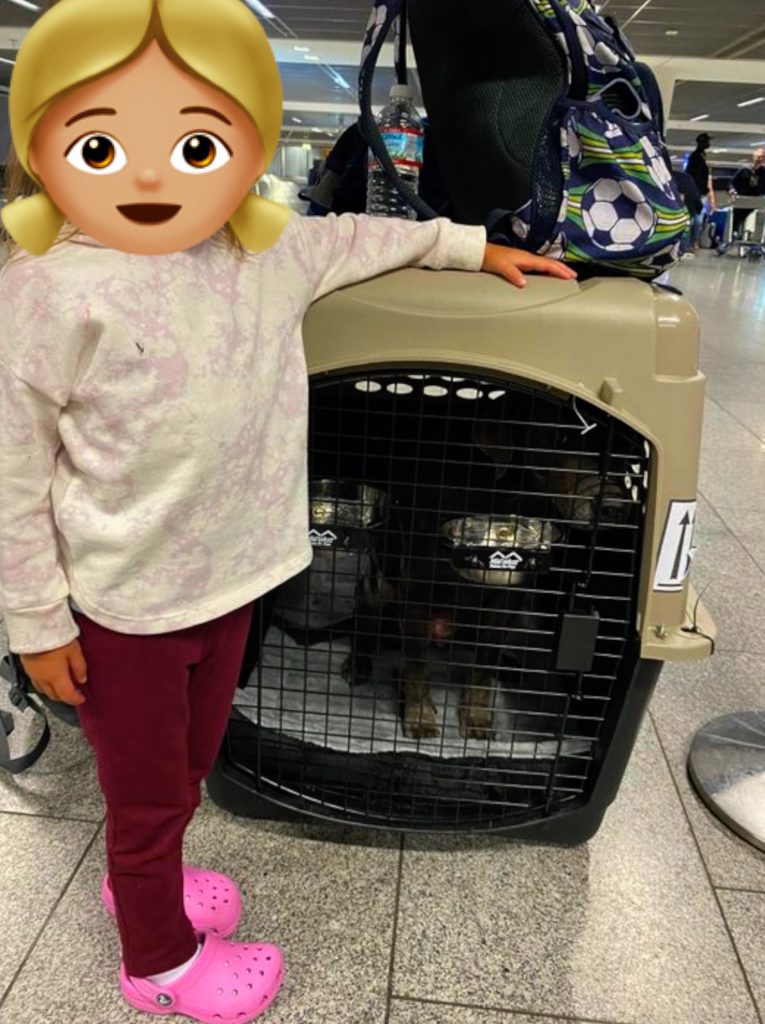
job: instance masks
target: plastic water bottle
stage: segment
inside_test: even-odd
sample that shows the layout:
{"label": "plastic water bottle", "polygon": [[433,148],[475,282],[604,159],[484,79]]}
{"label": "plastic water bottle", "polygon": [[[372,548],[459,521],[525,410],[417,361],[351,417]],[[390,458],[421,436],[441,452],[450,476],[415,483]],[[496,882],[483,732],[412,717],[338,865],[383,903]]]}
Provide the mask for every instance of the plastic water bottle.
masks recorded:
{"label": "plastic water bottle", "polygon": [[[401,178],[417,193],[424,151],[424,125],[414,105],[412,91],[409,85],[397,84],[392,87],[388,102],[376,119],[384,144]],[[395,186],[370,149],[369,156],[366,212],[372,215],[416,220],[417,214],[400,195]]]}

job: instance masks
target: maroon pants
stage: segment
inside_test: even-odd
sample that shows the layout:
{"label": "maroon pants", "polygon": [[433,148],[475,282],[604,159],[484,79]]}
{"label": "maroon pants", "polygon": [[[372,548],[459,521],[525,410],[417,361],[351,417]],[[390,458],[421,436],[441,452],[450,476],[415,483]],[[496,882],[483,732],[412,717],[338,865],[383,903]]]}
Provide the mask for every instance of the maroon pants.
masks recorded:
{"label": "maroon pants", "polygon": [[201,799],[201,782],[211,770],[224,736],[251,623],[253,607],[251,603],[212,621],[169,633],[147,636],[119,634],[99,625],[80,613],[73,613],[81,632],[80,641],[88,667],[88,681],[83,690],[86,700],[78,709],[82,729],[95,752],[98,776],[107,807],[106,842],[108,868],[115,901],[125,967],[129,975],[141,977],[172,969],[191,957],[198,943],[184,909],[182,871],[183,835]]}

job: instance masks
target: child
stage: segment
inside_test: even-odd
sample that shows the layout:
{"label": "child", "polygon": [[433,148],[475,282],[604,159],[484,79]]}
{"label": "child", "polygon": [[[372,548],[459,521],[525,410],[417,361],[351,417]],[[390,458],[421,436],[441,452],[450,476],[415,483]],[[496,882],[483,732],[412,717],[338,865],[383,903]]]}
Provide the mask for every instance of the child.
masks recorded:
{"label": "child", "polygon": [[270,164],[279,141],[282,107],[278,70],[257,19],[237,0],[62,0],[38,21],[21,46],[10,91],[11,126],[18,163],[25,172],[2,216],[19,248],[0,271],[0,594],[12,651],[19,653],[35,686],[49,697],[74,704],[94,753],[107,809],[105,904],[116,916],[122,945],[121,990],[132,1006],[154,1014],[182,1013],[198,1021],[250,1021],[267,1009],[282,982],[282,955],[271,945],[231,942],[242,909],[236,883],[217,873],[182,865],[183,837],[224,734],[256,600],[308,566],[306,450],[308,388],[300,325],[311,302],[335,289],[405,265],[495,272],[522,286],[522,270],[540,270],[570,280],[574,272],[536,256],[487,245],[485,230],[440,219],[422,224],[349,215],[307,220],[248,192]]}

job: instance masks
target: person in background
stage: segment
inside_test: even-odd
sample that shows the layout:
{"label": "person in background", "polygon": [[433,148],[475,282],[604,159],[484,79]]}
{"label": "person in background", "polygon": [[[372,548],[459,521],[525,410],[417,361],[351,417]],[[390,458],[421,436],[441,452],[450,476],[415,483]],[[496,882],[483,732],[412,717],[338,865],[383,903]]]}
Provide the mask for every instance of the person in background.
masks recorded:
{"label": "person in background", "polygon": [[[716,206],[712,176],[705,155],[711,144],[713,138],[707,133],[701,133],[696,140],[697,144],[696,148],[690,155],[685,168],[686,173],[693,179],[703,201],[708,198],[710,211],[714,211]],[[704,214],[703,209],[695,216],[692,232],[692,251],[697,252],[700,247],[700,236],[703,225]]]}
{"label": "person in background", "polygon": [[[734,200],[737,196],[756,197],[765,196],[765,149],[759,148],[754,151],[751,163],[739,169],[731,182],[730,193]],[[749,209],[735,209],[733,214],[734,220],[734,234],[737,238],[742,231],[744,225],[751,213]]]}
{"label": "person in background", "polygon": [[689,251],[685,252],[684,257],[690,257],[699,247],[701,228],[703,221],[703,204],[700,192],[693,178],[687,172],[675,170],[673,174],[673,179],[687,207],[690,218],[690,226],[685,237]]}
{"label": "person in background", "polygon": [[312,187],[318,184],[322,177],[324,161],[318,158],[316,158],[308,172],[307,181],[308,186]]}

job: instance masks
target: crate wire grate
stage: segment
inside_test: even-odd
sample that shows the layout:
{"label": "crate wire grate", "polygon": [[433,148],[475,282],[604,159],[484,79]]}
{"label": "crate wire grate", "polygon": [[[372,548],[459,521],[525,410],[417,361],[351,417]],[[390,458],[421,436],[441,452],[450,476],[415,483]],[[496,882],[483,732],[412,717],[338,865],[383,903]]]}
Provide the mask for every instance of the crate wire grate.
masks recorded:
{"label": "crate wire grate", "polygon": [[[312,567],[280,589],[258,672],[239,695],[228,741],[233,762],[252,777],[257,791],[286,806],[339,820],[405,828],[492,828],[548,815],[587,797],[637,659],[635,616],[651,450],[643,437],[603,411],[575,399],[516,380],[431,368],[419,371],[390,369],[312,379],[310,436]],[[593,652],[579,665],[560,667],[558,644],[565,616],[583,615],[597,631]]]}

